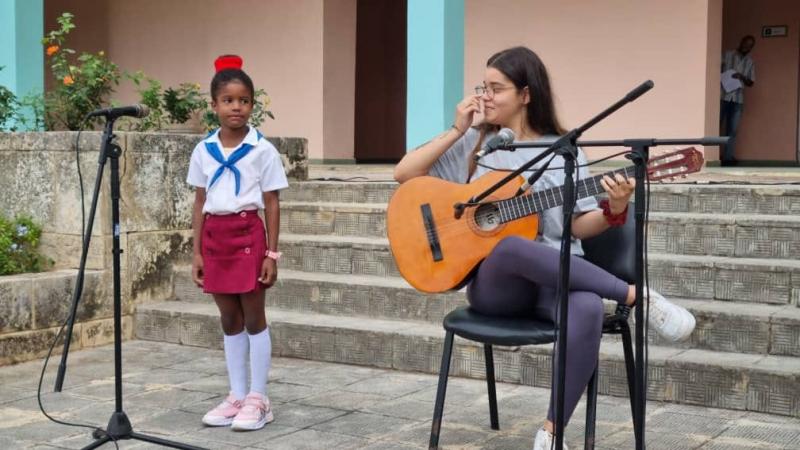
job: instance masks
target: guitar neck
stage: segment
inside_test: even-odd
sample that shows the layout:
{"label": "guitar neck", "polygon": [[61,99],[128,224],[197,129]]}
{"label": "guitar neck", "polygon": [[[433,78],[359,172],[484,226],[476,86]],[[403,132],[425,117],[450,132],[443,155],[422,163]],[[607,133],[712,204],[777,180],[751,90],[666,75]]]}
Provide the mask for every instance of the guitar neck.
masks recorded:
{"label": "guitar neck", "polygon": [[[504,223],[534,214],[552,208],[563,205],[564,201],[563,186],[558,186],[541,191],[494,202],[500,214],[500,221]],[[635,166],[629,166],[624,168],[602,174],[585,179],[581,179],[576,185],[578,199],[595,196],[605,191],[599,181],[606,175],[612,177],[616,174],[621,174],[629,178],[635,175]]]}

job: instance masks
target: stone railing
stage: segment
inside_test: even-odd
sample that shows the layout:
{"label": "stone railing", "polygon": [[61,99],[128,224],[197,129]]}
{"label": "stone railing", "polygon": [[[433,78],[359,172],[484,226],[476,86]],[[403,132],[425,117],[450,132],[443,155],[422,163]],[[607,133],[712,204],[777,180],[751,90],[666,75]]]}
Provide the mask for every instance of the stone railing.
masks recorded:
{"label": "stone railing", "polygon": [[[38,357],[44,352],[67,314],[81,253],[81,198],[76,165],[75,132],[32,132],[28,133],[0,133],[0,211],[9,216],[24,214],[31,216],[43,229],[40,250],[56,264],[53,270],[46,273],[0,277],[0,365]],[[119,132],[117,142],[124,151],[120,161],[121,191],[120,211],[122,274],[123,324],[124,334],[129,338],[132,328],[132,314],[137,303],[166,300],[173,296],[173,263],[189,263],[191,256],[191,212],[194,195],[185,180],[192,149],[203,136],[197,135]],[[113,338],[111,268],[111,214],[109,188],[109,164],[106,164],[87,263],[89,269],[73,338],[73,348],[107,343]],[[83,180],[87,219],[98,166],[100,132],[83,132],[80,144],[80,164]],[[300,138],[269,138],[279,150],[289,179],[303,180],[307,178],[307,140]]]}

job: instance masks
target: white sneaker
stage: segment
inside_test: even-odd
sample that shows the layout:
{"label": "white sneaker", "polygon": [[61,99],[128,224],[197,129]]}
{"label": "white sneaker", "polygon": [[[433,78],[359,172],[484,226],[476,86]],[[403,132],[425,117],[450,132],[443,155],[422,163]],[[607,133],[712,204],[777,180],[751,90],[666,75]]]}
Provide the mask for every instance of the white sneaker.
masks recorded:
{"label": "white sneaker", "polygon": [[244,405],[244,401],[236,399],[236,398],[231,391],[228,397],[217,406],[205,414],[201,421],[206,425],[211,426],[229,426],[233,422],[234,418],[241,410]]}
{"label": "white sneaker", "polygon": [[670,341],[676,342],[684,340],[690,336],[696,325],[696,321],[693,315],[686,309],[669,301],[653,289],[648,288],[649,294],[649,315],[650,323],[655,331],[662,337]]}
{"label": "white sneaker", "polygon": [[274,417],[269,400],[266,396],[256,392],[252,392],[247,395],[239,412],[232,421],[231,428],[236,431],[249,431],[261,429],[267,424],[273,421]]}
{"label": "white sneaker", "polygon": [[[543,428],[538,430],[538,431],[535,437],[534,445],[533,446],[533,450],[551,450],[551,448],[555,448],[554,441],[555,443],[555,438],[553,434],[547,431]],[[569,450],[565,442],[562,449]]]}

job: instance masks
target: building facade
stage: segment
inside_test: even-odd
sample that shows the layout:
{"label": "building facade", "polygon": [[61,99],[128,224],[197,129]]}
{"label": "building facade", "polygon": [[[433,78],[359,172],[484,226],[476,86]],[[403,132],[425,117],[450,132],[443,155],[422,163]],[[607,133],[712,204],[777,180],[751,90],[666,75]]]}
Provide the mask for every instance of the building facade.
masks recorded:
{"label": "building facade", "polygon": [[[114,1],[110,0],[0,0],[1,17],[0,82],[18,93],[45,85],[43,51],[37,40],[55,25],[55,18],[65,11],[75,14],[76,29],[70,36],[70,46],[78,50],[104,51],[125,71],[141,70],[169,86],[189,81],[206,85],[213,74],[212,61],[218,54],[235,53],[244,56],[245,69],[270,96],[276,119],[262,126],[267,134],[308,137],[311,161],[338,162],[390,162],[451,125],[455,104],[482,81],[486,59],[497,50],[523,44],[537,51],[550,71],[559,113],[567,127],[577,127],[646,79],[655,81],[655,89],[585,133],[585,139],[695,137],[718,134],[721,52],[736,47],[742,35],[755,35],[756,84],[746,90],[746,106],[737,145],[737,160],[789,166],[798,162],[798,69],[800,65],[800,4],[792,0],[646,0],[561,1],[535,0],[171,0]],[[114,97],[120,104],[138,101],[131,85],[121,85]],[[786,37],[762,37],[763,26],[786,25]],[[708,161],[718,160],[717,148],[705,148]],[[590,157],[598,157],[619,149],[589,150]]]}

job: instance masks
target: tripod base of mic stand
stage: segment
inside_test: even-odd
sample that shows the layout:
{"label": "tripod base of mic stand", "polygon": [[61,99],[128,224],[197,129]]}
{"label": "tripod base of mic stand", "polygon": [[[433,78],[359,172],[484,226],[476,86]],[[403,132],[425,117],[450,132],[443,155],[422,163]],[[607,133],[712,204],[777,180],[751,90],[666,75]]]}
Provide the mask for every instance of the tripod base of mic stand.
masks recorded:
{"label": "tripod base of mic stand", "polygon": [[123,440],[134,439],[161,445],[166,447],[190,450],[208,450],[202,447],[199,447],[167,440],[134,432],[130,421],[125,412],[116,412],[112,414],[105,432],[99,429],[94,431],[91,435],[97,440],[81,450],[89,450],[97,448],[113,440]]}

